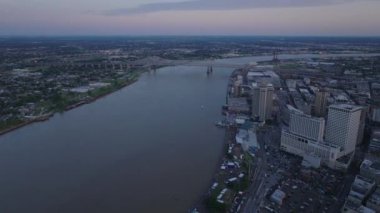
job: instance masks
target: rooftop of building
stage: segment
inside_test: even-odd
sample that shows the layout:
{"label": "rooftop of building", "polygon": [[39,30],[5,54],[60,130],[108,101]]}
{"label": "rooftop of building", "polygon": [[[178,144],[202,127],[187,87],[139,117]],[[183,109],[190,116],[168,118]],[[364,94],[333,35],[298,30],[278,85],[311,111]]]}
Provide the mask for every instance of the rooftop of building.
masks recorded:
{"label": "rooftop of building", "polygon": [[303,112],[299,110],[295,110],[291,112],[293,113],[291,114],[297,115],[308,118],[315,120],[324,120],[324,118],[312,116],[313,115],[306,114]]}
{"label": "rooftop of building", "polygon": [[300,113],[304,113],[293,106],[288,104],[286,105],[288,110],[293,111]]}
{"label": "rooftop of building", "polygon": [[372,194],[369,198],[368,201],[369,202],[376,205],[380,206],[380,188],[377,188],[375,192],[373,193]]}
{"label": "rooftop of building", "polygon": [[348,104],[332,104],[334,105],[330,105],[329,108],[331,108],[345,110],[352,112],[362,109],[362,107],[354,105]]}
{"label": "rooftop of building", "polygon": [[236,97],[238,98],[233,97],[229,97],[228,99],[228,103],[229,105],[232,104],[246,104],[247,102],[246,98],[242,97]]}
{"label": "rooftop of building", "polygon": [[350,159],[353,157],[354,153],[353,151],[352,153],[350,153],[346,155],[342,156],[336,160],[340,163],[344,163],[345,164],[349,163]]}
{"label": "rooftop of building", "polygon": [[271,197],[275,199],[280,200],[284,199],[286,197],[286,193],[279,189],[276,189],[271,196]]}
{"label": "rooftop of building", "polygon": [[253,82],[252,85],[253,88],[273,88],[273,84],[271,83],[263,83]]}
{"label": "rooftop of building", "polygon": [[264,76],[264,73],[259,71],[249,71],[247,74],[247,76],[258,77]]}
{"label": "rooftop of building", "polygon": [[380,173],[380,162],[376,161],[377,162],[370,161],[372,160],[365,159],[362,163],[360,168],[363,169],[369,169],[374,170]]}
{"label": "rooftop of building", "polygon": [[365,194],[373,188],[375,184],[376,183],[372,180],[359,175],[356,176],[351,188],[351,191],[354,191],[358,193]]}
{"label": "rooftop of building", "polygon": [[365,206],[362,205],[356,210],[360,213],[377,213],[375,211]]}
{"label": "rooftop of building", "polygon": [[362,205],[359,203],[358,203],[348,200],[347,199],[344,205],[342,213],[343,212],[352,212],[352,210],[359,213],[375,213],[375,211]]}

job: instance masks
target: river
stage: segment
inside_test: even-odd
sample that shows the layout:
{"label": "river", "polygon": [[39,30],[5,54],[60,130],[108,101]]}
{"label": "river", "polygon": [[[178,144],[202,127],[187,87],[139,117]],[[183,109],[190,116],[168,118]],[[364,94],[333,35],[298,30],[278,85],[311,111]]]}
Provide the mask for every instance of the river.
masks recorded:
{"label": "river", "polygon": [[[177,66],[164,68],[143,74],[137,82],[97,101],[55,116],[45,122],[32,124],[4,135],[0,137],[0,212],[170,212],[185,212],[195,203],[208,187],[223,149],[224,131],[216,128],[213,123],[221,118],[221,106],[225,101],[226,85],[233,68],[214,68],[214,74],[207,76],[205,67],[185,66]],[[217,62],[241,64],[259,60],[268,60],[272,56],[226,59]]]}

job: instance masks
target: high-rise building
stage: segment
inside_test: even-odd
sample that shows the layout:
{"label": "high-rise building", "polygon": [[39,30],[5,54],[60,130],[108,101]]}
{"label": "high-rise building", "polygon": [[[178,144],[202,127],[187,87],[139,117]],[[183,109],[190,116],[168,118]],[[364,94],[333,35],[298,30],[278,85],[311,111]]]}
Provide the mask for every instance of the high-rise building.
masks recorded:
{"label": "high-rise building", "polygon": [[290,118],[290,120],[289,131],[294,134],[303,136],[304,137],[311,139],[315,141],[323,141],[324,130],[325,124],[325,120],[322,118],[312,117],[312,116],[301,113],[291,113]]}
{"label": "high-rise building", "polygon": [[232,88],[232,93],[234,97],[240,97],[241,93],[241,83],[239,81],[235,81],[234,84],[234,86]]}
{"label": "high-rise building", "polygon": [[327,108],[327,99],[329,95],[330,94],[326,91],[324,90],[320,90],[316,92],[316,94],[315,101],[313,107],[313,114],[314,116],[323,117],[326,115]]}
{"label": "high-rise building", "polygon": [[252,117],[257,119],[258,117],[259,121],[264,121],[271,118],[273,102],[273,95],[274,89],[272,84],[260,84],[254,83],[252,89]]}
{"label": "high-rise building", "polygon": [[356,144],[360,134],[359,132],[363,109],[362,107],[344,104],[339,105],[331,105],[329,108],[328,117],[325,134],[324,133],[325,119],[314,117],[295,111],[290,114],[289,130],[283,129],[281,137],[281,149],[287,152],[304,157],[307,156],[312,155],[320,158],[323,163],[334,169],[346,170],[349,166],[353,158]]}
{"label": "high-rise building", "polygon": [[326,129],[326,142],[336,145],[341,147],[341,151],[340,156],[341,156],[354,152],[357,141],[359,131],[361,115],[362,111],[362,107],[344,104],[339,104],[337,105],[330,105],[328,112],[328,117]]}
{"label": "high-rise building", "polygon": [[340,147],[332,144],[326,144],[323,140],[325,121],[323,118],[312,117],[312,116],[297,112],[293,112],[290,116],[289,130],[283,130],[281,136],[281,150],[303,157],[312,155],[320,158],[322,162],[332,168],[336,168],[336,160],[338,157],[340,151]]}
{"label": "high-rise building", "polygon": [[361,107],[361,112],[359,128],[358,132],[357,141],[357,145],[360,145],[363,141],[365,129],[366,121],[367,116],[369,109],[368,107]]}

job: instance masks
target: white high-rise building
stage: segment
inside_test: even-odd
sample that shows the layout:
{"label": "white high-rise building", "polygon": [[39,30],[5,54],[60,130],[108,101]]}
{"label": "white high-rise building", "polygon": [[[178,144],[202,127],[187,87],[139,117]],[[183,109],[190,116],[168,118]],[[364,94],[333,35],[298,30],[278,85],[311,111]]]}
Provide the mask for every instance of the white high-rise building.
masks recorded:
{"label": "white high-rise building", "polygon": [[281,149],[287,152],[304,157],[312,155],[320,158],[323,163],[333,168],[335,168],[340,148],[332,144],[327,144],[323,141],[325,122],[324,118],[319,118],[308,115],[294,111],[290,116],[289,130],[283,130],[281,136]]}
{"label": "white high-rise building", "polygon": [[[301,156],[307,156],[311,155],[319,157],[323,163],[332,168],[346,170],[349,166],[352,160],[358,138],[358,136],[362,112],[363,112],[362,107],[344,104],[339,105],[333,105],[329,107],[328,117],[324,139],[324,128],[325,122],[323,118],[317,118],[294,111],[290,116],[289,130],[283,130],[281,137],[281,150]],[[340,158],[343,156],[347,156],[350,158]]]}
{"label": "white high-rise building", "polygon": [[328,117],[325,138],[326,142],[336,145],[340,147],[342,152],[339,154],[342,156],[351,153],[355,150],[355,146],[357,142],[358,135],[360,123],[361,118],[362,108],[358,106],[349,105],[345,104],[341,104],[337,105],[330,105],[328,112]]}
{"label": "white high-rise building", "polygon": [[274,89],[272,84],[259,84],[255,83],[253,84],[252,93],[252,117],[254,118],[258,117],[259,121],[264,121],[271,118],[273,101],[273,95]]}
{"label": "white high-rise building", "polygon": [[315,141],[323,141],[324,130],[325,126],[325,120],[322,118],[312,117],[312,116],[301,113],[291,113],[290,116],[290,124],[289,131],[294,134],[296,134]]}

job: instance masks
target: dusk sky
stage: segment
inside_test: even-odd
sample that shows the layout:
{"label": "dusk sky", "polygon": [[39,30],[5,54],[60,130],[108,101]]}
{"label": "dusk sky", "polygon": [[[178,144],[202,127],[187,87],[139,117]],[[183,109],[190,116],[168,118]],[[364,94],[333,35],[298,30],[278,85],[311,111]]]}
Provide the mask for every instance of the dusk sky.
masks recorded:
{"label": "dusk sky", "polygon": [[318,35],[380,36],[380,0],[186,0],[66,0],[0,0],[0,35]]}

